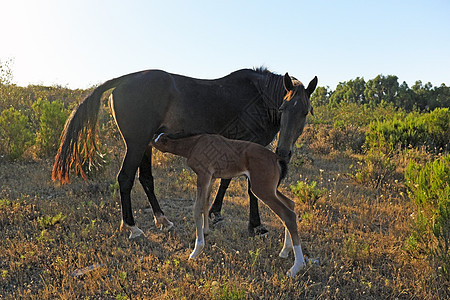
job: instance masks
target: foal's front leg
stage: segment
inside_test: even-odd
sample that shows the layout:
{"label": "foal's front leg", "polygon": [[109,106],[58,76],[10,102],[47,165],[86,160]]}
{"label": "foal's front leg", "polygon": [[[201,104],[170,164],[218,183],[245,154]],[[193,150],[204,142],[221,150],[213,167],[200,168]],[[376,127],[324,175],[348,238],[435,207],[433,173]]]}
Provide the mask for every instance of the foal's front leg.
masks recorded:
{"label": "foal's front leg", "polygon": [[208,228],[207,212],[208,202],[208,198],[211,182],[211,177],[205,176],[199,174],[197,180],[197,197],[193,207],[194,213],[194,218],[196,229],[196,240],[194,249],[189,258],[194,259],[198,258],[205,245],[204,236],[204,232],[203,227],[205,222],[206,231]]}

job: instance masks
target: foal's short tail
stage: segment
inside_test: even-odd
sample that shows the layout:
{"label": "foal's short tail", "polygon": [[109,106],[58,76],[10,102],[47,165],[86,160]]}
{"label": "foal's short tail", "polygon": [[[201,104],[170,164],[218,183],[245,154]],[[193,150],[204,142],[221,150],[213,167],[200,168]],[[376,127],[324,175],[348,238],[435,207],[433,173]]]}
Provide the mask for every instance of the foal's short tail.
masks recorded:
{"label": "foal's short tail", "polygon": [[102,94],[106,91],[117,86],[123,77],[120,77],[106,82],[98,87],[81,102],[73,111],[66,122],[62,134],[60,147],[56,155],[52,173],[52,180],[59,180],[62,184],[69,183],[69,178],[70,170],[73,165],[75,171],[80,173],[84,180],[88,179],[81,165],[85,162],[91,163],[98,150],[96,146],[96,124],[101,101]]}
{"label": "foal's short tail", "polygon": [[288,169],[287,163],[286,161],[282,159],[278,159],[278,164],[280,168],[280,176],[279,181],[277,186],[279,186],[279,185],[284,178],[286,177]]}

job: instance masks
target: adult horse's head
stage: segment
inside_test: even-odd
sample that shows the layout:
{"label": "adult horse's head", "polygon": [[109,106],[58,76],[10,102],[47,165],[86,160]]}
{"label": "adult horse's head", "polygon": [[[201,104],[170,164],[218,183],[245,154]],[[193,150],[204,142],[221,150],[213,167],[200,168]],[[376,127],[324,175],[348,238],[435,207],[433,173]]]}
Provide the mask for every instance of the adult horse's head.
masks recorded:
{"label": "adult horse's head", "polygon": [[279,156],[287,162],[291,159],[293,147],[296,141],[303,131],[306,122],[306,118],[309,112],[313,113],[310,101],[310,97],[317,85],[317,77],[313,78],[306,89],[302,83],[296,80],[292,80],[290,76],[286,73],[283,80],[285,90],[287,92],[282,105],[280,107],[281,115],[280,132],[278,144],[276,152]]}

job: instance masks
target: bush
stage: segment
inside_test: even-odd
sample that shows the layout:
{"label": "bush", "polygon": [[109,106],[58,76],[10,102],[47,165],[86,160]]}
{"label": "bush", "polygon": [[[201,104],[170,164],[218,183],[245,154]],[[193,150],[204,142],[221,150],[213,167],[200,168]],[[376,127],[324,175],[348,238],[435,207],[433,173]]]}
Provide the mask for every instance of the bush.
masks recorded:
{"label": "bush", "polygon": [[450,186],[450,155],[448,154],[436,160],[427,163],[424,167],[412,161],[408,166],[405,172],[406,184],[408,188],[408,192],[410,199],[417,205],[417,213],[413,225],[413,231],[409,239],[408,244],[421,250],[434,259],[435,265],[448,280],[450,277]]}
{"label": "bush", "polygon": [[294,195],[302,202],[306,204],[313,205],[317,202],[316,201],[326,193],[326,190],[317,188],[317,182],[313,181],[309,184],[306,183],[301,181],[297,181],[296,185],[291,185],[290,188]]}
{"label": "bush", "polygon": [[39,130],[36,137],[36,145],[38,148],[40,153],[44,155],[54,153],[58,148],[61,133],[64,127],[64,124],[68,116],[68,110],[66,110],[63,103],[59,100],[51,102],[45,100],[45,102],[40,98],[33,103],[32,107],[39,121]]}
{"label": "bush", "polygon": [[0,146],[3,152],[8,158],[12,160],[21,158],[26,149],[32,145],[34,137],[32,132],[28,126],[28,118],[21,111],[17,110],[13,107],[12,107],[1,112],[0,117]]}
{"label": "bush", "polygon": [[382,122],[378,121],[373,122],[369,125],[369,129],[366,135],[366,147],[369,149],[378,149],[386,154],[390,155],[399,149],[404,149],[410,147],[416,148],[425,145],[429,151],[437,152],[441,152],[449,149],[450,131],[450,110],[447,108],[439,108],[427,114],[410,113],[404,118],[399,114],[391,120],[387,120]]}

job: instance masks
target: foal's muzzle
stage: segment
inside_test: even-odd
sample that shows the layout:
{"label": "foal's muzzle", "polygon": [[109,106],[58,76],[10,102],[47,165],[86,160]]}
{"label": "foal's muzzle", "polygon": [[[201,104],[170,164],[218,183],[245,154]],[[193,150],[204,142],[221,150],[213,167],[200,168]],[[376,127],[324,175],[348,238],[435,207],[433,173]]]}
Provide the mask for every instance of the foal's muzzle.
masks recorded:
{"label": "foal's muzzle", "polygon": [[292,151],[288,150],[280,149],[277,147],[275,153],[281,157],[281,158],[287,162],[289,162],[292,155]]}

